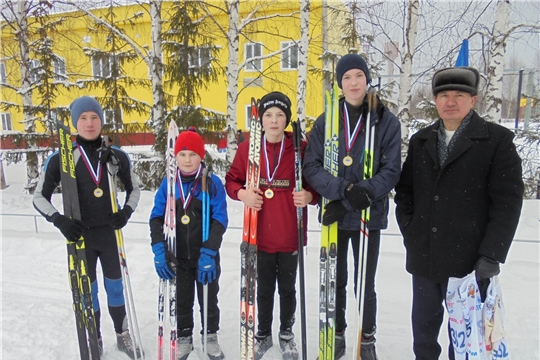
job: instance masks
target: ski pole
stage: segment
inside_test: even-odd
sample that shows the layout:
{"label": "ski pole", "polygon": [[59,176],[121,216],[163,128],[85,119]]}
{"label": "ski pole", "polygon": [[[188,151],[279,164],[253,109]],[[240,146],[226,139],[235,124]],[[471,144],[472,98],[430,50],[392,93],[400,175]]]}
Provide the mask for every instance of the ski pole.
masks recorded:
{"label": "ski pole", "polygon": [[[307,355],[306,312],[305,300],[304,253],[304,231],[303,208],[297,208],[298,247],[298,261],[299,271],[300,291],[301,323],[302,359],[307,360]],[[301,146],[301,127],[299,121],[297,121],[292,123],[293,127],[293,140],[295,151],[295,169],[296,191],[299,192],[302,190],[302,169]]]}
{"label": "ski pole", "polygon": [[[361,241],[359,245],[358,263],[357,270],[357,310],[355,318],[357,333],[353,349],[353,354],[357,360],[361,360],[362,327],[364,308],[365,285],[367,262],[367,255],[369,244],[369,236],[370,206],[362,211],[361,226]],[[365,130],[364,172],[363,179],[367,180],[372,178],[373,167],[374,145],[375,129],[372,129],[371,122],[371,111],[376,108],[377,102],[376,92],[372,87],[367,91],[368,107],[368,111],[366,119]]]}

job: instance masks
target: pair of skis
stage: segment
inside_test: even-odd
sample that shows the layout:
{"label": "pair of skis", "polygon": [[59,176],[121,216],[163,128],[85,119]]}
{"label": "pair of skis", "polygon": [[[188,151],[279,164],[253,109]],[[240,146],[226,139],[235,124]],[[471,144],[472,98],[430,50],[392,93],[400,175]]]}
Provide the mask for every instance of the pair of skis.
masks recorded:
{"label": "pair of skis", "polygon": [[[328,226],[322,226],[320,253],[320,264],[319,339],[319,360],[333,360],[335,352],[336,300],[337,256],[338,223],[336,222]],[[329,171],[332,175],[337,177],[339,168],[338,160],[339,156],[339,108],[338,89],[335,83],[331,92],[325,93],[325,118],[324,165],[325,170]],[[359,259],[357,283],[357,299],[355,321],[356,336],[353,351],[354,359],[361,360],[362,326],[365,289],[365,282],[369,233],[370,207],[362,211],[361,224],[361,237],[359,251]],[[363,180],[370,179],[373,175],[373,161],[375,132],[371,125],[371,111],[376,108],[377,99],[375,90],[371,87],[367,93],[368,109],[365,127],[365,138]],[[323,197],[323,215],[329,200]]]}
{"label": "pair of skis", "polygon": [[[167,199],[164,223],[164,236],[169,251],[176,256],[176,185],[177,165],[174,150],[175,143],[179,133],[178,127],[174,121],[171,121],[169,125],[166,156],[167,162]],[[168,305],[168,313],[170,333],[169,343],[170,355],[170,360],[177,360],[177,336],[176,293],[176,276],[169,280],[160,278],[158,288],[158,360],[164,360],[165,339],[164,341],[166,302]],[[168,294],[168,302],[165,301]]]}
{"label": "pair of skis", "polygon": [[[87,273],[87,261],[85,249],[85,240],[83,236],[76,242],[67,241],[67,246],[69,273],[69,280],[72,294],[74,315],[75,315],[78,341],[81,360],[100,360],[100,355],[96,322],[92,301],[92,296],[90,279]],[[62,194],[64,211],[64,215],[73,219],[81,220],[73,150],[70,128],[60,121],[57,124],[60,148]],[[144,359],[140,336],[129,278],[129,274],[121,230],[115,230],[119,254],[119,260],[122,271],[122,278],[125,292],[126,304],[126,310],[129,327],[134,334],[134,359]],[[108,161],[107,166],[112,208],[113,212],[118,212],[116,184],[112,171],[111,165]]]}
{"label": "pair of skis", "polygon": [[[324,360],[334,360],[336,303],[337,248],[338,226],[337,221],[327,226],[322,225],[319,261],[320,259],[319,276],[320,281],[319,286],[320,290],[319,307],[319,359]],[[338,162],[339,148],[339,109],[338,88],[335,83],[331,93],[327,91],[325,94],[325,128],[324,151],[324,169],[330,173],[337,178],[339,166]],[[322,205],[323,217],[326,206],[331,200],[323,198]]]}
{"label": "pair of skis", "polygon": [[[240,356],[241,360],[252,360],[255,356],[254,344],[255,340],[255,311],[256,287],[257,265],[257,224],[258,214],[256,210],[244,206],[243,237],[240,249],[241,253],[240,300]],[[260,169],[260,157],[262,138],[262,127],[258,117],[259,102],[252,98],[251,105],[250,135],[246,185],[246,189],[259,187]]]}
{"label": "pair of skis", "polygon": [[[73,309],[75,316],[80,355],[82,360],[100,360],[96,322],[92,302],[91,286],[90,279],[87,273],[87,261],[83,236],[76,242],[66,241],[67,246],[69,279],[73,302]],[[59,121],[57,124],[59,137],[61,166],[61,178],[64,215],[69,218],[81,220],[80,207],[78,193],[70,128]]]}

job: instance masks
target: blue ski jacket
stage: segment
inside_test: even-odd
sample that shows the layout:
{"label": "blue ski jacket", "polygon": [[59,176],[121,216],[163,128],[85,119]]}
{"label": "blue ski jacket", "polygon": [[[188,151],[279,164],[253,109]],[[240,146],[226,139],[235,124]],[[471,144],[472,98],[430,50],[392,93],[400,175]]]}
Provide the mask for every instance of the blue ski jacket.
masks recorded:
{"label": "blue ski jacket", "polygon": [[[177,180],[176,184],[176,254],[178,259],[186,260],[191,268],[196,266],[200,253],[200,248],[204,246],[218,252],[221,245],[224,233],[228,225],[226,194],[224,187],[220,179],[213,173],[208,179],[208,184],[210,196],[210,211],[211,215],[209,237],[203,244],[202,239],[202,189],[201,176],[182,177],[181,181],[183,190],[186,195],[191,191],[192,197],[185,212]],[[165,241],[163,230],[164,219],[167,202],[167,178],[164,178],[155,195],[153,208],[150,217],[151,243],[152,245],[160,241]],[[182,224],[181,219],[184,214],[188,215],[190,219],[189,224]]]}
{"label": "blue ski jacket", "polygon": [[363,158],[365,139],[365,126],[363,125],[349,155],[353,158],[352,166],[345,166],[342,161],[346,154],[343,117],[344,97],[339,102],[340,109],[339,116],[339,167],[338,176],[334,177],[330,172],[324,169],[324,149],[325,117],[324,113],[319,116],[310,132],[304,160],[303,173],[307,181],[321,196],[319,203],[320,205],[323,196],[331,201],[339,199],[349,211],[338,224],[339,229],[355,231],[361,229],[361,212],[353,208],[346,199],[344,192],[350,182],[366,188],[374,194],[375,199],[371,205],[371,216],[369,226],[369,230],[378,230],[387,228],[389,205],[388,194],[398,182],[401,169],[401,128],[397,117],[381,104],[379,99],[377,109],[372,109],[370,116],[372,128],[375,132],[373,178],[363,181]]}

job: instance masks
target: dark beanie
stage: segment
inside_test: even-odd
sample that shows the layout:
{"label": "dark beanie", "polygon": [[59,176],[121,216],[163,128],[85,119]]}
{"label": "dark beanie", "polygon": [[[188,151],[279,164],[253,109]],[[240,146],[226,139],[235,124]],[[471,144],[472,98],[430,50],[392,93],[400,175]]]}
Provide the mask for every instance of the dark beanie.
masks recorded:
{"label": "dark beanie", "polygon": [[100,104],[93,98],[86,96],[75,99],[70,106],[71,115],[72,119],[72,123],[75,128],[77,128],[77,124],[78,120],[82,113],[89,111],[95,112],[99,117],[101,121],[101,126],[104,123],[103,112]]}
{"label": "dark beanie", "polygon": [[370,73],[366,62],[360,55],[356,54],[347,54],[340,59],[337,64],[336,69],[336,78],[338,86],[341,90],[342,86],[342,78],[344,74],[348,71],[352,69],[358,69],[363,71],[365,75],[366,79],[366,84],[370,84],[371,78]]}
{"label": "dark beanie", "polygon": [[202,138],[197,132],[195,127],[191,126],[188,130],[181,133],[178,137],[175,144],[174,151],[175,156],[181,151],[185,150],[189,150],[194,152],[198,154],[203,160],[205,156],[204,142]]}
{"label": "dark beanie", "polygon": [[266,95],[260,100],[259,111],[259,118],[262,122],[263,115],[265,111],[272,107],[277,107],[285,113],[286,117],[286,126],[288,126],[290,122],[292,114],[291,109],[291,102],[289,98],[284,94],[280,92],[271,92]]}
{"label": "dark beanie", "polygon": [[478,89],[480,76],[478,71],[471,67],[460,67],[456,68],[452,67],[453,68],[446,68],[436,71],[432,80],[432,91],[434,96],[443,91],[452,90],[465,92],[474,96],[478,94]]}

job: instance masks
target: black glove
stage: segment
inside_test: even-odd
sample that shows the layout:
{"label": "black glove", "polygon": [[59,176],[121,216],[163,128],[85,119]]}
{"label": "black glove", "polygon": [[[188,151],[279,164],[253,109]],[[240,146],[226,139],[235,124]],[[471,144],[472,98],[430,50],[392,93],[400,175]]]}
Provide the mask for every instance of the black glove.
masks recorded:
{"label": "black glove", "polygon": [[63,215],[59,215],[53,222],[53,223],[62,233],[68,241],[72,242],[76,242],[81,238],[84,228],[84,224],[79,220],[69,218]]}
{"label": "black glove", "polygon": [[123,209],[118,211],[118,212],[112,214],[110,220],[110,224],[115,230],[123,228],[127,223],[133,211],[130,207],[126,205]]}
{"label": "black glove", "polygon": [[474,267],[476,279],[479,287],[482,302],[485,300],[487,292],[488,287],[490,283],[490,277],[500,274],[500,266],[498,261],[482,256],[477,260],[477,261]]}
{"label": "black glove", "polygon": [[340,200],[330,201],[325,207],[325,210],[323,215],[322,222],[323,225],[327,226],[337,221],[342,219],[346,215],[348,211],[345,207]]}
{"label": "black glove", "polygon": [[374,196],[368,189],[350,183],[347,187],[345,191],[345,196],[348,201],[352,207],[358,210],[363,210],[369,207]]}

